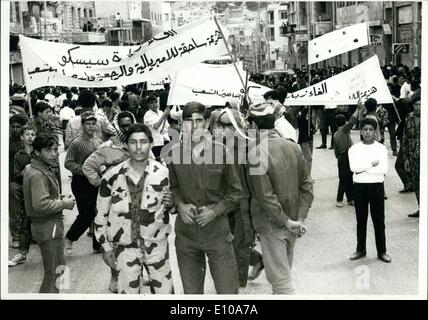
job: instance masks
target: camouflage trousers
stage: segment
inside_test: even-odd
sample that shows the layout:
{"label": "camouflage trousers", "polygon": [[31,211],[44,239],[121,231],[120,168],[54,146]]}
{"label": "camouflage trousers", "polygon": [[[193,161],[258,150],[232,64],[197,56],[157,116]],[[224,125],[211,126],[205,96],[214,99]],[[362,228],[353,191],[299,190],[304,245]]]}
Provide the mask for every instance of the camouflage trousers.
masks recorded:
{"label": "camouflage trousers", "polygon": [[124,294],[139,294],[142,283],[142,273],[145,267],[148,272],[150,280],[150,290],[152,294],[174,294],[172,275],[169,260],[169,252],[168,239],[154,242],[144,240],[144,244],[140,247],[134,245],[124,246],[118,245],[115,250],[118,272],[118,292]]}
{"label": "camouflage trousers", "polygon": [[416,158],[411,158],[410,161],[410,175],[411,181],[417,200],[418,204],[419,204],[420,198],[419,199],[420,193],[419,194],[420,184],[420,159]]}

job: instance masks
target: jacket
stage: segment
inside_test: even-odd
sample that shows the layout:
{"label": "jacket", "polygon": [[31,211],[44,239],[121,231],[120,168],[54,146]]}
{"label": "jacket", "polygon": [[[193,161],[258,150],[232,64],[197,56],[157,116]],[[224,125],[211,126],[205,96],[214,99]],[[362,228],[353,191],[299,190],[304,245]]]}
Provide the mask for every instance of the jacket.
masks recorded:
{"label": "jacket", "polygon": [[38,159],[36,158],[31,160],[31,164],[26,167],[24,171],[23,186],[24,199],[26,214],[30,217],[32,221],[39,222],[54,220],[62,217],[63,203],[60,197],[60,187],[57,177],[50,167]]}
{"label": "jacket", "polygon": [[[126,179],[126,174],[129,169],[130,159],[128,159],[112,168],[106,173],[101,181],[97,203],[98,214],[95,218],[95,236],[105,251],[109,251],[113,248],[112,243],[123,245],[128,245],[132,244],[131,231],[132,222],[129,209],[130,199],[130,194]],[[169,173],[166,167],[154,160],[149,158],[147,166],[144,173],[145,177],[143,193],[140,206],[141,210],[141,215],[140,236],[145,240],[154,242],[163,240],[167,238],[171,231],[171,227],[169,223],[169,213],[163,204],[163,193],[169,186]]]}
{"label": "jacket", "polygon": [[304,157],[302,152],[297,144],[282,138],[279,135],[275,130],[269,130],[267,137],[267,141],[261,141],[263,146],[261,152],[267,152],[267,164],[265,174],[252,174],[248,171],[248,180],[252,196],[251,209],[251,215],[254,227],[257,232],[262,234],[271,232],[276,229],[285,227],[285,224],[288,219],[297,220],[306,218],[310,207],[313,201],[313,185],[306,168]]}

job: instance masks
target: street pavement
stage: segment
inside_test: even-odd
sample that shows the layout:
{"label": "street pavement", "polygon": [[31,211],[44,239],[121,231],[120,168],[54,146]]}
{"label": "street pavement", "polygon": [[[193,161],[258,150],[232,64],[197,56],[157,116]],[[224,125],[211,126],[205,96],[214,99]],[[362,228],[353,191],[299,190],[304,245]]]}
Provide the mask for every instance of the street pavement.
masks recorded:
{"label": "street pavement", "polygon": [[[342,208],[335,207],[335,200],[338,182],[336,161],[333,150],[325,149],[314,149],[321,144],[319,131],[314,138],[314,146],[312,176],[314,180],[314,201],[306,221],[308,230],[304,237],[297,240],[294,253],[293,274],[297,294],[302,295],[413,295],[418,294],[418,251],[419,219],[409,218],[406,215],[418,209],[414,193],[402,194],[397,193],[403,187],[394,168],[395,158],[390,150],[388,133],[386,133],[386,145],[389,151],[389,171],[385,178],[385,187],[388,198],[385,203],[385,216],[387,248],[393,263],[384,263],[377,259],[374,237],[373,226],[369,217],[367,236],[367,256],[359,261],[350,261],[348,256],[356,250],[356,223],[354,207],[346,205],[346,199]],[[66,256],[70,287],[62,290],[63,293],[98,294],[111,294],[108,290],[109,270],[103,261],[101,254],[93,254],[91,240],[85,233],[74,245],[72,256]],[[9,269],[9,278],[8,289],[9,293],[37,293],[43,277],[43,268],[38,245],[32,244],[27,258],[27,262]],[[239,293],[247,295],[269,295],[272,291],[263,271],[259,277]],[[170,248],[170,258],[176,295],[183,293],[175,252],[174,242],[175,234],[169,236]],[[64,194],[70,193],[70,172],[62,168],[62,182]],[[73,211],[65,210],[65,231],[69,228],[78,213],[76,207]],[[205,294],[215,294],[215,289],[208,269],[207,271],[205,290]],[[352,131],[353,141],[359,141],[358,131]],[[64,163],[65,153],[61,148],[60,163]],[[17,250],[9,248],[9,258],[13,257]],[[149,287],[143,287],[142,292],[149,294]],[[175,215],[170,221],[174,225]],[[260,244],[256,247],[260,252]]]}

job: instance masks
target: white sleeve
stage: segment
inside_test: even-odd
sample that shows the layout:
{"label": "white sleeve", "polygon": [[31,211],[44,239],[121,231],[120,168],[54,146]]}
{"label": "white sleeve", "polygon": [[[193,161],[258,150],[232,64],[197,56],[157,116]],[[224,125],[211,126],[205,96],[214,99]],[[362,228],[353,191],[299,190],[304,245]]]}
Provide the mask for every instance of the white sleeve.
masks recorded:
{"label": "white sleeve", "polygon": [[377,166],[373,167],[367,171],[368,173],[373,174],[386,174],[388,170],[388,153],[386,147],[383,145],[379,144],[377,154],[378,152],[379,158],[379,163]]}
{"label": "white sleeve", "polygon": [[365,171],[371,168],[372,166],[370,160],[369,161],[367,157],[360,156],[360,151],[358,147],[360,145],[356,144],[349,149],[348,154],[350,166],[351,171],[355,173],[360,173]]}
{"label": "white sleeve", "polygon": [[143,119],[144,124],[148,126],[152,126],[157,120],[151,115],[153,114],[149,112],[145,112],[147,113],[144,116],[144,121]]}

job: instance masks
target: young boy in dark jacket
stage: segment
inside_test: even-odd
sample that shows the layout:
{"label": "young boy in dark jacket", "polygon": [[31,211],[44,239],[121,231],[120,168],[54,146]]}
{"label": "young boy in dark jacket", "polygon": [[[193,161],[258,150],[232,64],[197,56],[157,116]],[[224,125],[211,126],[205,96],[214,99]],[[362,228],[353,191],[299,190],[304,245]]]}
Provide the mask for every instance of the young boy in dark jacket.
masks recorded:
{"label": "young boy in dark jacket", "polygon": [[38,244],[40,248],[44,269],[44,276],[39,293],[59,293],[59,289],[56,282],[63,269],[59,266],[65,266],[64,255],[63,233],[64,231],[62,211],[64,209],[72,210],[74,206],[74,200],[71,196],[63,197],[60,194],[60,188],[58,179],[52,168],[55,166],[58,160],[58,143],[56,138],[52,135],[42,133],[34,139],[33,147],[35,158],[31,159],[31,164],[25,169],[23,179],[23,190],[26,213],[32,222],[31,231],[34,239]]}
{"label": "young boy in dark jacket", "polygon": [[335,117],[335,122],[337,129],[334,135],[334,152],[338,163],[339,183],[336,201],[336,207],[342,207],[343,195],[346,194],[348,205],[353,205],[352,186],[353,185],[352,178],[352,173],[349,165],[348,150],[353,144],[351,137],[350,131],[357,122],[359,113],[363,106],[360,102],[357,108],[347,123],[345,114],[337,114]]}

